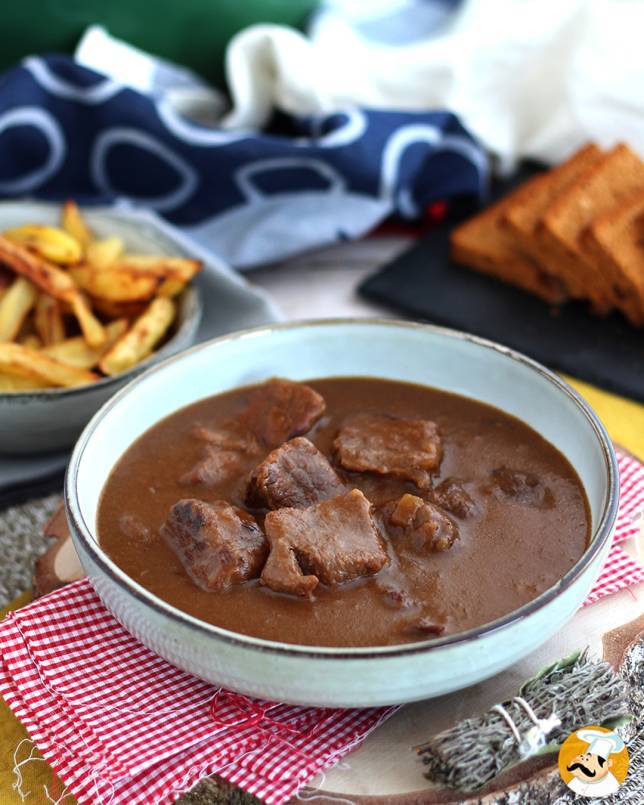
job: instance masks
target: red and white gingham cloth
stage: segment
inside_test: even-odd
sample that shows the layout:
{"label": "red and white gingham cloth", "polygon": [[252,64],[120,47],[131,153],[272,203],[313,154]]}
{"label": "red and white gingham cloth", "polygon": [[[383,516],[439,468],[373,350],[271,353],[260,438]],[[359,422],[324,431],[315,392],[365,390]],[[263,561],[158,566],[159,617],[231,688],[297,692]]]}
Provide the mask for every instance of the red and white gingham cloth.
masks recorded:
{"label": "red and white gingham cloth", "polygon": [[613,543],[601,573],[583,605],[591,604],[606,596],[628,587],[644,581],[644,568],[620,547],[621,543],[638,535],[644,527],[644,466],[632,456],[616,448],[617,458],[620,476],[620,500]]}
{"label": "red and white gingham cloth", "polygon": [[[216,688],[173,667],[136,641],[106,610],[86,579],[65,587],[9,615],[0,625],[0,692],[46,758],[81,804],[100,805],[141,805],[171,803],[203,777],[216,773],[268,803],[285,803],[310,779],[354,748],[397,708],[335,710],[299,707],[259,701]],[[644,506],[644,467],[632,458],[620,452],[621,498],[615,541],[605,567],[586,603],[590,603],[623,587],[644,581],[644,570],[617,545],[637,534]]]}

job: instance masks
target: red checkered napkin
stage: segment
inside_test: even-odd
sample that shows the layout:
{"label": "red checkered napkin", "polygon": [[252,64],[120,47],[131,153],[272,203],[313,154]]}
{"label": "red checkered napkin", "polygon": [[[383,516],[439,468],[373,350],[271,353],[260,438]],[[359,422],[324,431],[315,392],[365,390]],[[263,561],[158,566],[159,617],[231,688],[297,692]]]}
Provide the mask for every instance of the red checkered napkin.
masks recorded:
{"label": "red checkered napkin", "polygon": [[602,571],[584,604],[586,606],[622,589],[644,581],[644,568],[618,545],[623,542],[638,535],[644,526],[644,466],[636,459],[618,448],[616,452],[620,476],[620,501],[613,543]]}
{"label": "red checkered napkin", "polygon": [[217,773],[269,803],[281,803],[291,798],[303,784],[361,742],[395,708],[338,710],[298,707],[259,701],[218,689],[179,670],[141,645],[108,613],[86,578],[55,592],[12,614],[0,626],[0,692],[54,769],[81,803],[127,804],[172,802],[204,776]]}
{"label": "red checkered napkin", "polygon": [[[216,773],[268,803],[283,803],[292,797],[306,782],[354,748],[397,708],[336,710],[298,707],[259,701],[216,688],[173,667],[137,642],[106,610],[87,580],[78,581],[10,615],[0,625],[0,692],[45,756],[80,803],[123,805],[171,803],[203,777]],[[621,498],[615,541],[605,567],[586,604],[644,579],[644,570],[616,544],[637,535],[644,499],[644,467],[628,455],[620,453]]]}

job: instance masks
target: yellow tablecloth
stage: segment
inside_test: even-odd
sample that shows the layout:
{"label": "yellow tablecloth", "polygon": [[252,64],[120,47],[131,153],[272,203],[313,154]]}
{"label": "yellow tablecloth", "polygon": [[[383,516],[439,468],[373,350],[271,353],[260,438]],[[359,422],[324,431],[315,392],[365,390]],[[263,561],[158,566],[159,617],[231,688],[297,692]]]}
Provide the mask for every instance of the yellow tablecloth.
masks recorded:
{"label": "yellow tablecloth", "polygon": [[[589,402],[605,425],[613,440],[644,460],[644,405],[601,390],[586,383],[567,377],[567,381]],[[0,698],[0,805],[23,805],[21,798],[12,787],[16,779],[13,772],[14,754],[21,740],[27,736],[25,731]],[[39,805],[48,801],[44,793],[44,785],[48,786],[50,797],[55,801],[63,789],[49,767],[42,761],[28,763],[21,768],[24,792],[33,792],[24,805]],[[28,593],[16,599],[8,609],[18,608],[29,600]],[[30,748],[24,743],[18,759],[27,758]],[[63,802],[70,805],[74,800],[68,796]],[[4,616],[8,610],[3,610],[0,615]]]}

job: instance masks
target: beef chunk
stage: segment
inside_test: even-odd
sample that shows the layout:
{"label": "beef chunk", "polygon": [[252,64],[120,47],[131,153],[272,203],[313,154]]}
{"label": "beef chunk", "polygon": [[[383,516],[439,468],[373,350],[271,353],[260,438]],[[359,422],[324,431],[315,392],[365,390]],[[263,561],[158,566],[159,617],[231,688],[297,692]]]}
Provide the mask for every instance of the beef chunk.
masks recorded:
{"label": "beef chunk", "polygon": [[253,517],[244,511],[224,501],[209,503],[194,499],[183,499],[174,505],[161,529],[161,535],[172,550],[176,553],[187,573],[195,584],[205,590],[214,591],[226,590],[233,585],[258,576],[267,554],[267,544],[263,534]]}
{"label": "beef chunk", "polygon": [[447,515],[444,511],[435,505],[411,494],[405,494],[389,508],[386,514],[389,525],[395,529],[400,529],[405,536],[409,538],[414,549],[420,551],[443,551],[449,549],[459,535],[457,526]]}
{"label": "beef chunk", "polygon": [[307,438],[299,437],[287,442],[276,449],[256,468],[251,477],[248,493],[248,500],[254,505],[271,509],[276,509],[284,507],[303,508],[339,495],[346,491],[342,482],[323,454]]}
{"label": "beef chunk", "polygon": [[144,544],[151,542],[153,538],[149,528],[134,514],[127,512],[122,512],[118,518],[118,524],[120,529],[123,534],[135,543]]}
{"label": "beef chunk", "polygon": [[194,436],[212,446],[223,450],[236,451],[244,454],[255,455],[261,451],[260,445],[252,432],[247,429],[243,424],[235,420],[229,420],[219,427],[214,428],[198,424],[193,430]]}
{"label": "beef chunk", "polygon": [[376,581],[377,590],[382,594],[383,602],[393,609],[402,610],[407,610],[416,609],[421,605],[406,589],[402,584],[394,582],[390,580]]}
{"label": "beef chunk", "polygon": [[519,503],[540,508],[552,508],[554,504],[554,497],[550,488],[545,485],[537,475],[529,472],[513,470],[506,467],[501,467],[492,471],[490,481],[485,488],[486,493],[513,499]]}
{"label": "beef chunk", "polygon": [[432,496],[433,502],[441,508],[462,519],[472,516],[476,510],[476,506],[473,500],[467,492],[461,482],[452,478],[448,478],[433,489]]}
{"label": "beef chunk", "polygon": [[227,480],[244,471],[245,459],[244,454],[234,450],[227,450],[206,446],[202,452],[202,456],[193,467],[181,476],[179,480],[180,484],[186,486],[200,484],[207,486],[214,486]]}
{"label": "beef chunk", "polygon": [[292,437],[306,433],[323,414],[326,406],[323,397],[307,385],[281,379],[274,379],[260,386],[252,392],[248,407],[241,417],[242,422],[267,446],[276,447]]}
{"label": "beef chunk", "polygon": [[329,585],[334,585],[363,576],[375,574],[389,562],[386,551],[371,514],[371,504],[359,490],[355,489],[346,494],[314,505],[306,509],[285,508],[270,512],[265,519],[266,535],[270,544],[270,554],[261,576],[261,582],[272,590],[304,596],[310,595],[319,582]]}
{"label": "beef chunk", "polygon": [[237,421],[231,420],[216,428],[197,426],[193,432],[195,437],[205,443],[200,458],[195,465],[178,479],[182,485],[201,484],[207,486],[215,486],[247,471],[248,458],[260,454],[261,448],[255,436]]}
{"label": "beef chunk", "polygon": [[352,417],[341,429],[334,443],[334,448],[341,466],[347,470],[390,475],[411,481],[421,488],[429,487],[431,481],[430,472],[438,468],[442,457],[442,444],[436,425],[431,421],[396,418],[384,415],[363,414]]}

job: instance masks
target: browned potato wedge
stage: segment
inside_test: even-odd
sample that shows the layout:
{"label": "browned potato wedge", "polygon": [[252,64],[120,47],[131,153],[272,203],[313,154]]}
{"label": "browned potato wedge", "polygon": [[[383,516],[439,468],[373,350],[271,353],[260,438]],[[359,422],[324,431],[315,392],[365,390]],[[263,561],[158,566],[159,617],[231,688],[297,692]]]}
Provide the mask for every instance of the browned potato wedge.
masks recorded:
{"label": "browned potato wedge", "polygon": [[33,284],[23,277],[18,277],[0,299],[0,341],[13,341],[18,334],[28,314],[36,302],[37,292]]}
{"label": "browned potato wedge", "polygon": [[73,337],[44,348],[42,353],[58,361],[80,369],[88,370],[95,367],[106,350],[120,338],[128,329],[128,321],[124,319],[119,319],[106,324],[105,329],[107,338],[106,343],[103,347],[97,348],[90,347],[82,336]]}
{"label": "browned potato wedge", "polygon": [[108,319],[122,318],[129,319],[133,319],[137,318],[144,313],[149,303],[136,301],[128,302],[119,302],[95,297],[93,300],[93,308],[102,316]]}
{"label": "browned potato wedge", "polygon": [[[178,295],[202,268],[201,261],[177,256],[126,253],[123,240],[115,235],[97,239],[82,212],[72,199],[61,207],[59,227],[30,223],[0,232],[0,392],[52,386],[72,387],[100,379],[98,372],[110,376],[125,371],[148,357],[162,340],[177,314],[173,297]],[[69,318],[75,317],[78,327]]]}
{"label": "browned potato wedge", "polygon": [[151,353],[156,345],[161,339],[173,321],[175,314],[175,305],[169,298],[161,297],[153,300],[143,315],[138,318],[128,332],[124,335],[108,350],[99,363],[99,367],[103,373],[111,376],[126,370],[139,363]]}
{"label": "browned potato wedge", "polygon": [[45,259],[61,265],[67,265],[76,263],[82,258],[82,249],[80,243],[68,233],[59,228],[35,224],[30,224],[6,230],[3,234],[6,238],[35,252]]}
{"label": "browned potato wedge", "polygon": [[32,377],[4,372],[0,372],[0,393],[12,393],[35,390],[47,387],[51,385],[41,378],[32,376]]}
{"label": "browned potato wedge", "polygon": [[64,324],[59,302],[53,297],[47,294],[40,293],[35,305],[34,320],[34,327],[44,345],[49,345],[61,341],[65,338],[65,331]]}
{"label": "browned potato wedge", "polygon": [[39,336],[33,333],[29,333],[18,339],[18,343],[30,349],[37,350],[41,349],[43,345],[41,340]]}
{"label": "browned potato wedge", "polygon": [[87,247],[86,252],[87,263],[96,269],[102,270],[111,266],[120,258],[124,250],[124,245],[122,240],[118,237],[110,237],[103,240],[91,242]]}
{"label": "browned potato wedge", "polygon": [[71,307],[86,340],[89,345],[93,347],[100,347],[104,345],[106,341],[105,329],[99,320],[95,317],[85,296],[81,293],[77,291],[70,299]]}
{"label": "browned potato wedge", "polygon": [[0,343],[0,372],[32,377],[54,386],[73,387],[94,382],[100,377],[92,372],[75,368],[59,362],[42,353],[14,343]]}
{"label": "browned potato wedge", "polygon": [[156,292],[158,296],[172,297],[178,295],[189,281],[202,269],[201,261],[191,259],[160,256],[140,255],[124,255],[116,264],[117,268],[147,272],[164,278]]}
{"label": "browned potato wedge", "polygon": [[159,277],[149,273],[117,268],[96,269],[90,266],[85,265],[70,268],[70,274],[78,286],[94,297],[116,301],[144,301],[150,299],[155,293],[161,281]]}
{"label": "browned potato wedge", "polygon": [[4,294],[13,283],[15,279],[15,275],[7,269],[0,265],[0,300]]}
{"label": "browned potato wedge", "polygon": [[127,254],[118,260],[116,267],[124,269],[131,269],[139,271],[146,271],[168,279],[173,279],[185,284],[191,280],[202,268],[201,261],[192,259],[173,257]]}
{"label": "browned potato wedge", "polygon": [[92,234],[76,203],[72,200],[67,200],[63,206],[61,216],[61,227],[79,243],[83,251],[86,251],[92,242]]}
{"label": "browned potato wedge", "polygon": [[105,334],[101,324],[92,313],[91,308],[68,274],[25,248],[0,235],[0,260],[10,267],[13,271],[26,277],[47,293],[61,301],[69,303],[89,344],[93,346],[100,346],[105,343]]}

